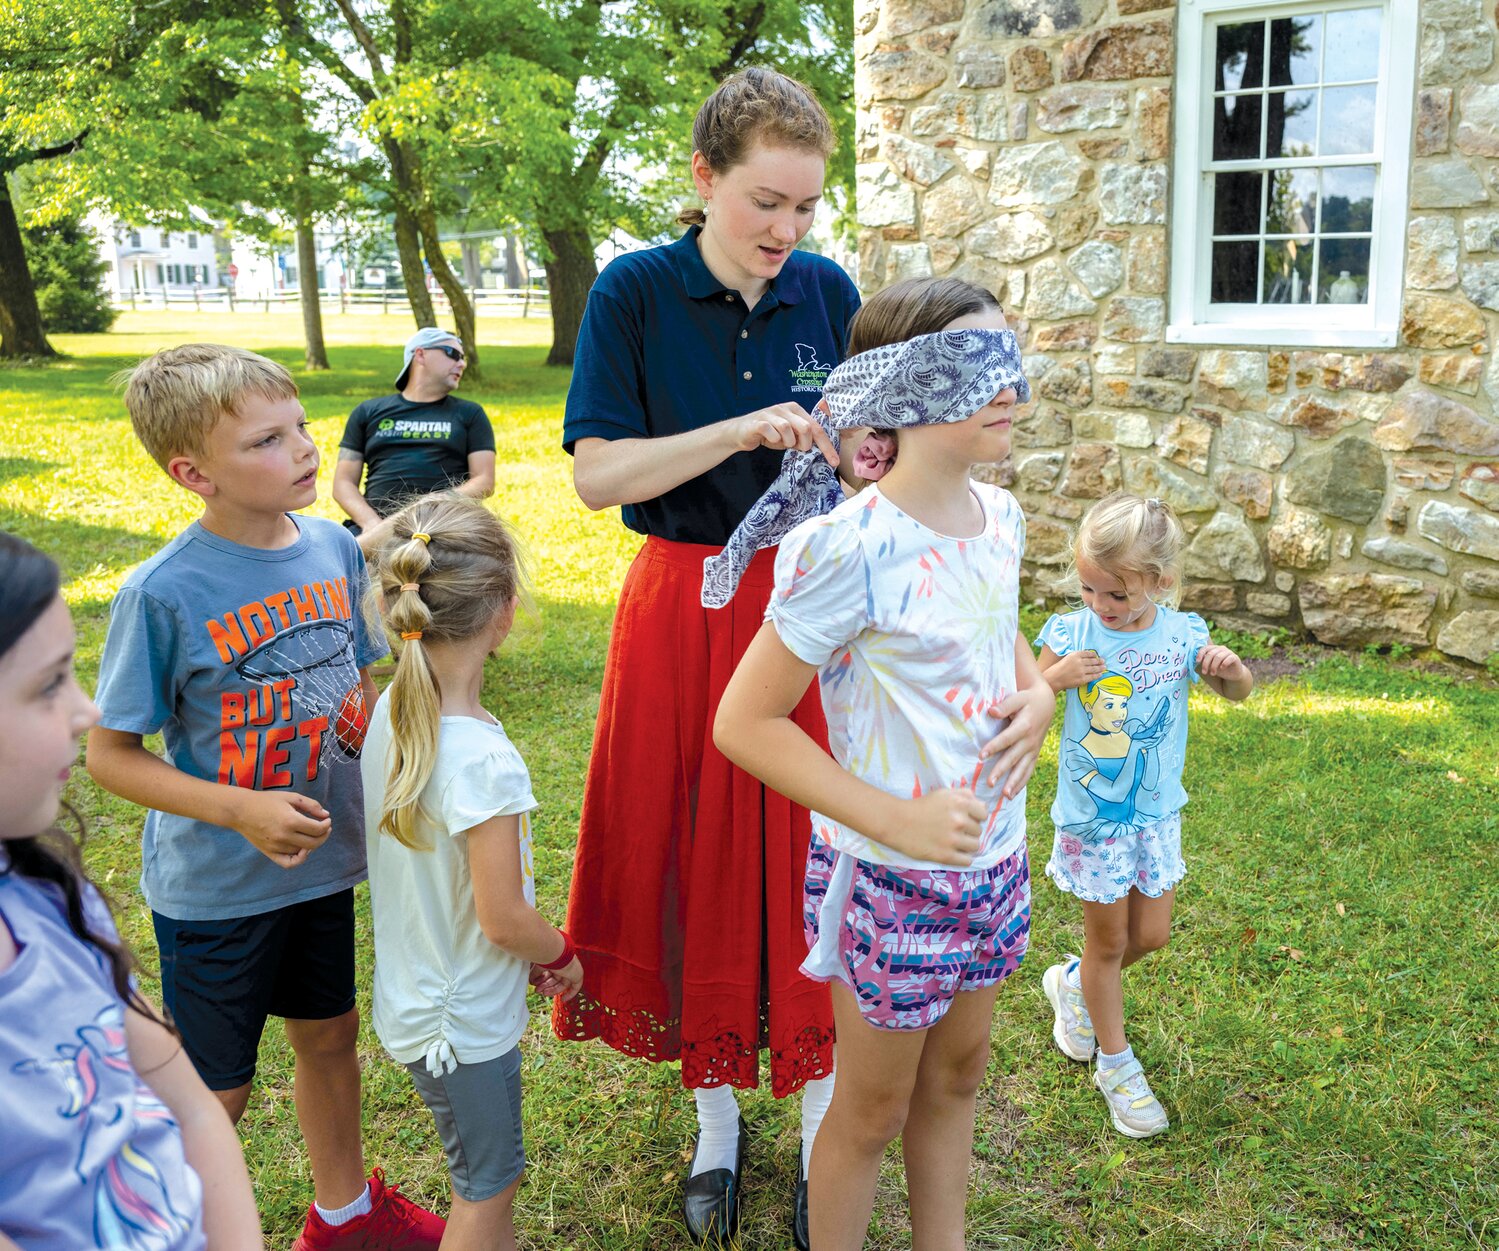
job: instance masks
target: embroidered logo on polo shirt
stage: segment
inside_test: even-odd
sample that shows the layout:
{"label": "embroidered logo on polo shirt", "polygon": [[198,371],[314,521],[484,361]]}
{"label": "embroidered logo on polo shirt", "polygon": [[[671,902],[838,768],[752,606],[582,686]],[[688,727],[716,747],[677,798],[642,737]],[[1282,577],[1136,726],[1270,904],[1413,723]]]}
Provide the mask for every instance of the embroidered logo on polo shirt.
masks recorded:
{"label": "embroidered logo on polo shirt", "polygon": [[791,378],[791,391],[796,392],[821,392],[832,367],[821,362],[818,357],[818,350],[813,346],[798,341],[795,345],[797,360],[797,367],[789,371]]}

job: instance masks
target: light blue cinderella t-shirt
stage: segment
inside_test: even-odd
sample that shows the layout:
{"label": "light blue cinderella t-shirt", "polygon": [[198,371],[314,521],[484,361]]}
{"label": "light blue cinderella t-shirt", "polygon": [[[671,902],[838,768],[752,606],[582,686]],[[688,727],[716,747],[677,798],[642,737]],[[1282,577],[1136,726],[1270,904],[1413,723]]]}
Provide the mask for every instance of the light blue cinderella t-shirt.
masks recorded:
{"label": "light blue cinderella t-shirt", "polygon": [[1107,629],[1088,608],[1050,617],[1037,639],[1059,657],[1087,649],[1097,652],[1106,668],[1103,676],[1086,686],[1066,691],[1057,794],[1051,813],[1056,827],[1088,843],[1126,835],[1178,812],[1188,801],[1181,782],[1187,739],[1187,691],[1197,679],[1197,652],[1210,642],[1207,626],[1198,615],[1157,606],[1154,623],[1146,630],[1126,632]]}

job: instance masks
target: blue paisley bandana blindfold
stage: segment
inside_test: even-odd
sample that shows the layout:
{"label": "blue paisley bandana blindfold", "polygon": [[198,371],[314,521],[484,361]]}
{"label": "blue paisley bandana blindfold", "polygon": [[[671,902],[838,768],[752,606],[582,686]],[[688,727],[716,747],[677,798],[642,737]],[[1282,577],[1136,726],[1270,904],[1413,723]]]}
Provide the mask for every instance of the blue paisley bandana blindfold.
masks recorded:
{"label": "blue paisley bandana blindfold", "polygon": [[[937,332],[863,352],[845,361],[829,374],[815,415],[835,441],[839,431],[862,427],[884,430],[965,421],[1006,388],[1014,387],[1019,404],[1030,401],[1030,388],[1022,372],[1019,346],[1012,331],[969,329]],[[746,568],[758,549],[776,545],[800,522],[829,512],[845,499],[836,473],[818,450],[785,452],[780,475],[748,513],[719,555],[704,560],[703,605],[721,608],[731,600]]]}

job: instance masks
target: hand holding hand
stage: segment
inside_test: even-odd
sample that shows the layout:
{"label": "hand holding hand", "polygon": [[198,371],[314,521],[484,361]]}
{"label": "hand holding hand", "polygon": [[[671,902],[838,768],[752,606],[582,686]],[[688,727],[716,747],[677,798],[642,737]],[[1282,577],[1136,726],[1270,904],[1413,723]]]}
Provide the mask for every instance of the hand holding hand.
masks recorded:
{"label": "hand holding hand", "polygon": [[533,965],[530,981],[540,994],[549,998],[561,997],[565,1001],[570,1001],[580,992],[583,980],[583,971],[579,958],[575,956],[565,968],[556,970],[546,969],[538,965]]}
{"label": "hand holding hand", "polygon": [[1250,672],[1240,657],[1228,647],[1216,644],[1209,644],[1199,650],[1197,658],[1198,670],[1203,677],[1215,677],[1229,682],[1240,681],[1251,676]]}
{"label": "hand holding hand", "polygon": [[820,450],[829,465],[835,467],[839,464],[839,451],[819,422],[794,401],[773,405],[732,420],[731,424],[739,450],[750,450],[761,446],[777,450]]}
{"label": "hand holding hand", "polygon": [[1050,685],[1042,684],[1012,694],[991,710],[989,715],[1008,720],[1008,724],[982,748],[981,759],[997,757],[988,777],[989,786],[995,785],[1002,776],[1008,775],[1003,791],[1004,798],[1013,799],[1023,789],[1032,773],[1055,712],[1055,696]]}
{"label": "hand holding hand", "polygon": [[1081,688],[1103,676],[1106,670],[1103,660],[1096,651],[1084,649],[1072,652],[1046,671],[1047,680],[1055,690]]}
{"label": "hand holding hand", "polygon": [[969,789],[943,788],[904,803],[900,810],[901,828],[898,841],[883,839],[896,849],[919,859],[957,867],[969,867],[980,848],[983,824],[987,816],[987,807]]}
{"label": "hand holding hand", "polygon": [[265,791],[235,790],[237,809],[232,827],[264,855],[283,868],[289,869],[299,865],[328,838],[331,831],[331,816],[317,801],[294,792]]}
{"label": "hand holding hand", "polygon": [[528,975],[529,984],[543,997],[552,998],[561,993],[566,987],[556,973],[541,966],[533,964]]}

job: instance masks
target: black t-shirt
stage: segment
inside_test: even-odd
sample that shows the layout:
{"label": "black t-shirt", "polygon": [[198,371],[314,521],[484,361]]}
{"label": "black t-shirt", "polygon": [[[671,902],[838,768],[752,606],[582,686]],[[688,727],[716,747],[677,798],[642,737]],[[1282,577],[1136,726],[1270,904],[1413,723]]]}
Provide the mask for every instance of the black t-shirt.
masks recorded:
{"label": "black t-shirt", "polygon": [[339,446],[357,453],[365,460],[366,472],[362,493],[372,508],[383,517],[391,514],[412,498],[463,483],[468,477],[468,454],[496,449],[491,425],[481,405],[449,395],[432,402],[413,402],[397,394],[361,402],[351,413]]}

